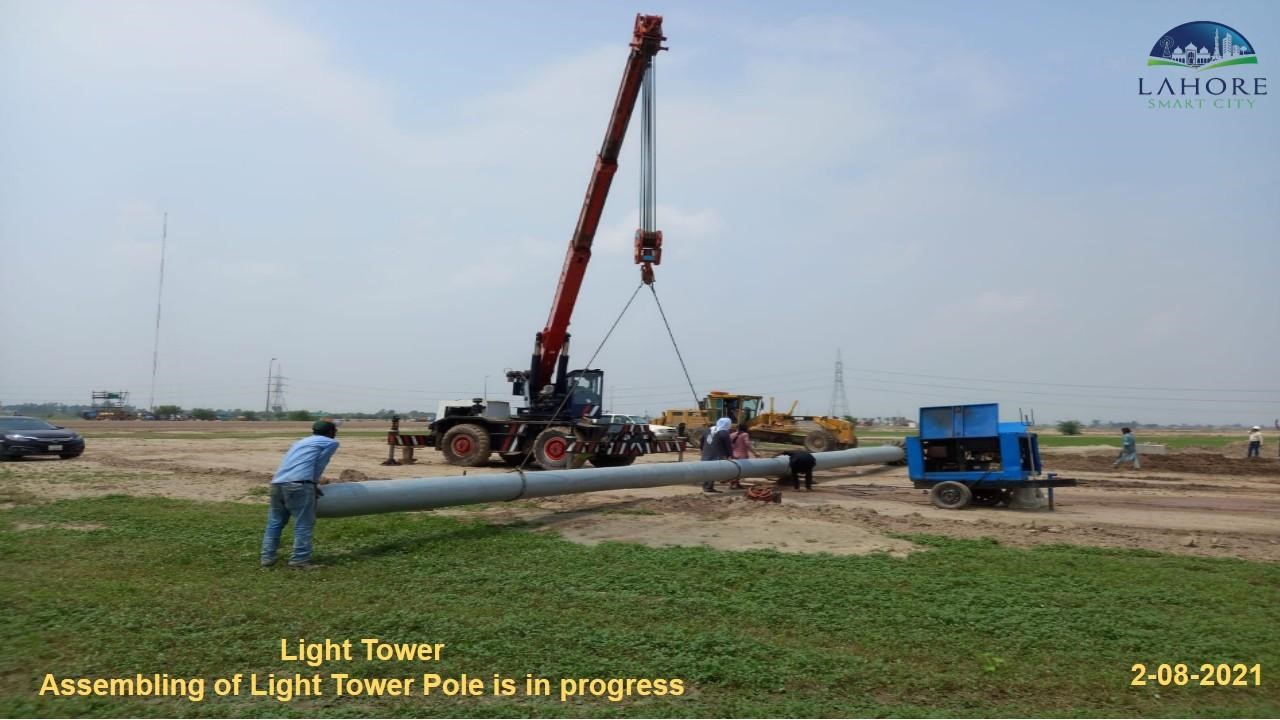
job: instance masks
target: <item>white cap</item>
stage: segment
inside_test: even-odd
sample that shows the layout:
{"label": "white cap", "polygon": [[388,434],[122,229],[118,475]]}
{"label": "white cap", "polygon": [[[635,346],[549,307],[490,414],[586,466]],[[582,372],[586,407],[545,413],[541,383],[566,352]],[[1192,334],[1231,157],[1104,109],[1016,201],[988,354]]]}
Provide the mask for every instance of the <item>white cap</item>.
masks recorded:
{"label": "white cap", "polygon": [[1256,425],[1251,428],[1253,430],[1260,430],[1261,428],[1260,426],[1256,426]]}

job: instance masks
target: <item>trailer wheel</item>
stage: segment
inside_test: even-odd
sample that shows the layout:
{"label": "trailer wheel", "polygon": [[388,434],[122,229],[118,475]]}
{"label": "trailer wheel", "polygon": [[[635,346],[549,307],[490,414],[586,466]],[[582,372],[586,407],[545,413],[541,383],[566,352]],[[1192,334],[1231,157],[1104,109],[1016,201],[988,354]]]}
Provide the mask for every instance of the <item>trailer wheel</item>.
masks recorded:
{"label": "trailer wheel", "polygon": [[966,485],[955,481],[944,481],[934,485],[930,492],[931,501],[940,509],[958,509],[968,505],[972,497],[972,493]]}
{"label": "trailer wheel", "polygon": [[609,455],[599,453],[591,457],[590,461],[594,466],[599,468],[629,466],[635,462],[636,456],[627,456]]}
{"label": "trailer wheel", "polygon": [[564,469],[569,466],[570,456],[568,449],[569,444],[573,439],[573,435],[564,428],[549,428],[544,430],[535,438],[532,450],[535,460],[543,469],[552,470]]}
{"label": "trailer wheel", "polygon": [[491,445],[490,434],[482,427],[472,424],[461,424],[455,426],[446,432],[441,441],[441,450],[450,464],[468,466],[482,466],[488,463]]}
{"label": "trailer wheel", "polygon": [[812,453],[817,452],[826,452],[834,449],[837,441],[834,435],[830,432],[824,429],[816,429],[809,432],[805,437],[803,443],[806,450]]}

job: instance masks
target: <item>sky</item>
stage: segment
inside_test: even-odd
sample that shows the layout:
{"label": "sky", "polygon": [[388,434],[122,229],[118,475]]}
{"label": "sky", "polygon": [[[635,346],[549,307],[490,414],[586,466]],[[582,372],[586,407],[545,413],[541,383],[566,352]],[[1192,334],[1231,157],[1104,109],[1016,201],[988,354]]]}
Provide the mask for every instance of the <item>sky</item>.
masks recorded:
{"label": "sky", "polygon": [[[838,356],[851,415],[914,417],[921,406],[999,401],[1003,416],[1164,423],[1270,424],[1280,416],[1280,290],[1280,5],[1266,1],[1205,4],[1173,0],[1129,3],[615,2],[261,2],[0,0],[0,402],[89,402],[91,390],[128,390],[135,405],[262,409],[269,367],[279,366],[288,408],[320,411],[434,410],[438,400],[479,396],[508,400],[505,370],[527,368],[535,333],[542,329],[619,81],[636,12],[663,14],[668,50],[657,58],[657,202],[665,249],[655,288],[681,355],[677,354],[652,295],[644,291],[601,345],[640,280],[630,250],[638,209],[638,114],[625,145],[572,322],[571,366],[604,368],[608,411],[653,414],[694,402],[680,358],[698,395],[714,390],[763,395],[812,415],[831,411]],[[1237,27],[1258,54],[1259,63],[1213,71],[1220,77],[1267,78],[1273,93],[1236,109],[1151,109],[1139,90],[1195,71],[1146,67],[1148,49],[1169,29],[1196,19]],[[163,291],[158,276],[166,212]]]}

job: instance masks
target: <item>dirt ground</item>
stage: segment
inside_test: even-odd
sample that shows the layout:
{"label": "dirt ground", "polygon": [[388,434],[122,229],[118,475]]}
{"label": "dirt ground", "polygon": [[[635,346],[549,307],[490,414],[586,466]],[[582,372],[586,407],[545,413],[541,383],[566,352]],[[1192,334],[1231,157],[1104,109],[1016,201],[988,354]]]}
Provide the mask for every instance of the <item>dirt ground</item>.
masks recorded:
{"label": "dirt ground", "polygon": [[[1080,480],[1080,487],[1057,489],[1055,511],[997,508],[935,509],[924,492],[911,487],[904,468],[872,466],[817,472],[814,492],[784,490],[781,504],[752,502],[740,490],[705,496],[695,485],[592,493],[435,511],[505,523],[521,522],[533,531],[554,532],[577,542],[623,541],[659,545],[703,545],[726,549],[773,549],[784,552],[864,553],[881,551],[900,556],[920,548],[894,534],[932,534],[966,538],[991,537],[1009,545],[1066,544],[1143,549],[1190,555],[1280,562],[1280,459],[1247,460],[1234,451],[1181,450],[1165,456],[1144,456],[1142,470],[1112,469],[1113,447],[1043,450],[1046,470]],[[71,425],[87,434],[87,452],[77,460],[33,459],[0,464],[0,504],[119,493],[210,501],[264,503],[266,484],[291,441],[308,433],[305,423],[119,423]],[[415,465],[382,466],[388,450],[384,438],[367,433],[386,429],[385,422],[348,422],[338,436],[343,445],[326,473],[326,479],[383,479],[461,474],[461,469],[444,464],[436,451],[419,449]],[[489,468],[466,468],[468,474],[509,472],[497,461]],[[675,461],[674,454],[642,457],[641,463]]]}

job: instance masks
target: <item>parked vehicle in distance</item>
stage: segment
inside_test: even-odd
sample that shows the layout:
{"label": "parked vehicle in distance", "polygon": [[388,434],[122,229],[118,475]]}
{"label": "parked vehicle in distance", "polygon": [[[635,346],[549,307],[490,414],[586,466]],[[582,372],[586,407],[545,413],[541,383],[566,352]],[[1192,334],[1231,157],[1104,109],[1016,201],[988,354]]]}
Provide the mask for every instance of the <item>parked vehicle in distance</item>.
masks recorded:
{"label": "parked vehicle in distance", "polygon": [[85,444],[83,437],[78,433],[52,424],[42,419],[22,416],[0,416],[0,459],[9,459],[32,455],[56,455],[64,459],[68,459],[80,456],[84,452]]}
{"label": "parked vehicle in distance", "polygon": [[651,423],[638,416],[621,414],[605,414],[599,419],[598,424],[636,424],[647,425],[656,440],[674,440],[677,434],[676,428],[664,425]]}

